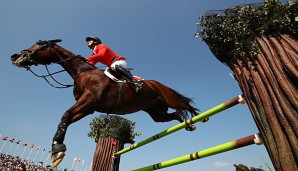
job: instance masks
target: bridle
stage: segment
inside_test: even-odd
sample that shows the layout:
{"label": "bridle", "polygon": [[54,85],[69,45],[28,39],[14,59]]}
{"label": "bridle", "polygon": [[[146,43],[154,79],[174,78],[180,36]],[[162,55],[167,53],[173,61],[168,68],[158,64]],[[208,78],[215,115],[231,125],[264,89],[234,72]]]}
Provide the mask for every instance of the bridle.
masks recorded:
{"label": "bridle", "polygon": [[[54,75],[65,71],[66,70],[62,70],[55,72],[51,73],[48,68],[48,64],[45,64],[45,67],[48,74],[46,75],[41,75],[37,74],[32,70],[31,69],[31,65],[37,65],[37,64],[32,57],[38,52],[44,49],[45,48],[50,48],[55,45],[56,45],[57,42],[61,42],[63,40],[58,39],[54,39],[56,40],[42,41],[41,40],[36,43],[37,45],[41,45],[38,48],[33,51],[28,50],[24,50],[22,51],[27,51],[30,53],[22,54],[21,58],[22,56],[21,60],[30,63],[24,67],[31,72],[31,73],[37,77],[42,78],[51,86],[55,88],[68,88],[74,86],[74,85],[63,84],[56,80],[53,76]],[[58,64],[75,58],[69,58],[55,62],[54,63]],[[49,81],[47,77],[49,77],[60,86],[56,86]],[[80,56],[75,56],[78,57],[82,57]]]}

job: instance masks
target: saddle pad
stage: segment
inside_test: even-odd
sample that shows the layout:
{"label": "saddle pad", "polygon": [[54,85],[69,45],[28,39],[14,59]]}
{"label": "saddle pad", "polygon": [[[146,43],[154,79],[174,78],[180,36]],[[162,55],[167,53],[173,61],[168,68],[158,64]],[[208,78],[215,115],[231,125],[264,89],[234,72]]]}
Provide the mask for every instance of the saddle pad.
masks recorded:
{"label": "saddle pad", "polygon": [[109,72],[109,68],[107,67],[104,72],[106,76],[115,82],[120,83],[124,83],[127,81],[125,80],[121,80],[117,78],[112,74]]}
{"label": "saddle pad", "polygon": [[138,76],[133,76],[134,79],[138,81],[140,81],[144,80],[144,79]]}

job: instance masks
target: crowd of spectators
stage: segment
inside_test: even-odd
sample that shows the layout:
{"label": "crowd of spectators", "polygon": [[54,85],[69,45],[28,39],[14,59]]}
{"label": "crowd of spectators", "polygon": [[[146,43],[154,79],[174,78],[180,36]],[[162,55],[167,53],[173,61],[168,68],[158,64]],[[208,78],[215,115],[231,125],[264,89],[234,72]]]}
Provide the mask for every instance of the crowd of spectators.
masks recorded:
{"label": "crowd of spectators", "polygon": [[30,162],[25,159],[21,159],[20,157],[16,156],[7,155],[2,153],[0,153],[0,171],[52,171],[54,170],[49,167],[43,166],[42,163],[36,163]]}

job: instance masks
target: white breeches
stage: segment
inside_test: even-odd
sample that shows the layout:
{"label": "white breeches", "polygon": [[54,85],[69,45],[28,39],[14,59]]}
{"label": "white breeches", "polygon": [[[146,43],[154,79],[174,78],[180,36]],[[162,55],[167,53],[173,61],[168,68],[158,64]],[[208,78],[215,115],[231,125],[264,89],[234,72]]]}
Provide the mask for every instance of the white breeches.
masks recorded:
{"label": "white breeches", "polygon": [[127,69],[127,62],[124,60],[117,60],[119,61],[115,61],[111,66],[112,69],[115,69],[116,64],[117,65],[122,67],[126,69]]}

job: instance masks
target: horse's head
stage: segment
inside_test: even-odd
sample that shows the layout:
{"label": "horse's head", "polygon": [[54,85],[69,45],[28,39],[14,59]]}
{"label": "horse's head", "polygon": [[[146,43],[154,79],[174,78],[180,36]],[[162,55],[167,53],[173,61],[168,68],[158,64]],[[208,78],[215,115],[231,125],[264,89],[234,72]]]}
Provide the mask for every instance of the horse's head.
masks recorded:
{"label": "horse's head", "polygon": [[36,65],[40,64],[44,65],[49,64],[53,62],[55,62],[51,57],[51,47],[55,46],[57,42],[61,42],[60,38],[55,40],[41,41],[42,40],[39,41],[31,47],[13,55],[11,57],[12,64],[19,67],[23,67],[26,68],[32,65]]}

